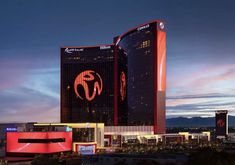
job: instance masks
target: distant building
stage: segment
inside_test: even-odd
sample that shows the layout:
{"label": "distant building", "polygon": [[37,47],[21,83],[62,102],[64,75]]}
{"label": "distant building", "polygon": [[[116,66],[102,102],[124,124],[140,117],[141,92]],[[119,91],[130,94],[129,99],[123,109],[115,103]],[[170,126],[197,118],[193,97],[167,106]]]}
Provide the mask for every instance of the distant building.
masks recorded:
{"label": "distant building", "polygon": [[228,133],[228,111],[226,110],[218,110],[220,111],[216,111],[216,118],[215,122],[216,128],[216,137],[219,138],[223,138],[227,137]]}

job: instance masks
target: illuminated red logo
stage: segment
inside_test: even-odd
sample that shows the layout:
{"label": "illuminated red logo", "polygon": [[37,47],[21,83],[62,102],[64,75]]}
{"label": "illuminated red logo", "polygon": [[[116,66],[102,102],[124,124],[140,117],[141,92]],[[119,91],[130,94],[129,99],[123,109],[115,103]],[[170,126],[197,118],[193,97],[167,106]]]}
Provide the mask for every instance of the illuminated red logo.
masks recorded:
{"label": "illuminated red logo", "polygon": [[220,119],[217,121],[217,126],[220,127],[224,127],[225,125],[225,124],[224,120]]}
{"label": "illuminated red logo", "polygon": [[[96,94],[100,95],[102,91],[103,85],[103,83],[100,75],[97,73],[91,70],[87,70],[82,72],[76,77],[76,78],[74,82],[74,89],[76,96],[80,98],[82,100],[84,100],[84,97],[89,101],[93,100],[95,98]],[[78,86],[81,86],[84,90],[85,94],[83,98],[81,95],[82,94],[78,92]],[[89,88],[90,85],[93,85],[93,89]]]}
{"label": "illuminated red logo", "polygon": [[124,72],[121,72],[120,79],[120,92],[121,100],[123,101],[125,99],[126,95],[126,77]]}

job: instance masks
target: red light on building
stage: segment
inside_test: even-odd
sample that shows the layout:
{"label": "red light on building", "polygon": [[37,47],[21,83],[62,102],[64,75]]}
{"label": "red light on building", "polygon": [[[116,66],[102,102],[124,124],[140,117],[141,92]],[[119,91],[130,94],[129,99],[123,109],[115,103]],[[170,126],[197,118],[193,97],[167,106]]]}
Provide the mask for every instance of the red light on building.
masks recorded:
{"label": "red light on building", "polygon": [[154,133],[165,133],[165,119],[166,121],[165,112],[165,107],[166,87],[166,33],[164,29],[164,24],[163,22],[159,22],[158,24],[157,22],[157,29],[155,35],[156,42],[155,43],[155,63],[154,65],[155,69],[154,92]]}
{"label": "red light on building", "polygon": [[217,121],[217,127],[224,127],[225,123],[224,120],[221,119]]}
{"label": "red light on building", "polygon": [[6,137],[7,143],[6,148],[6,152],[9,153],[53,153],[58,152],[71,151],[72,149],[72,132],[7,132]]}
{"label": "red light on building", "polygon": [[124,100],[126,96],[126,77],[124,72],[121,72],[120,79],[120,96],[122,101],[124,101]]}

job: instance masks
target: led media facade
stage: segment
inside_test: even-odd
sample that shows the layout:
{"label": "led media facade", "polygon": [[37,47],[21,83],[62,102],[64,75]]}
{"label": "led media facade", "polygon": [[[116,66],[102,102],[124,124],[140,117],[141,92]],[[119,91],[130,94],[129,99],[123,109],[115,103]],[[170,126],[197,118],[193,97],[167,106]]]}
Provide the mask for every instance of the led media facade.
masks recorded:
{"label": "led media facade", "polygon": [[[154,133],[165,133],[165,94],[166,86],[165,88],[166,74],[166,34],[164,25],[162,22],[154,21],[155,22],[148,23],[133,29],[122,35],[117,39],[118,55],[116,56],[118,63],[117,67],[118,73],[118,77],[123,71],[126,75],[127,79],[127,104],[124,110],[128,112],[128,125],[154,125]],[[118,113],[123,110],[123,107],[118,107]],[[123,67],[123,61],[127,62],[126,63],[126,67]],[[121,100],[120,98],[117,100]]]}
{"label": "led media facade", "polygon": [[152,21],[131,30],[115,38],[113,45],[89,47],[65,47],[61,49],[61,122],[102,122],[106,125],[140,126],[147,125],[154,125],[154,133],[165,133],[165,107],[166,75],[166,35],[164,23],[160,21]]}
{"label": "led media facade", "polygon": [[114,80],[113,67],[114,60],[113,53],[113,45],[103,45],[105,46],[83,47],[69,47],[61,48],[61,115],[61,122],[101,122],[106,124],[104,125],[113,125],[113,119],[114,115],[113,108],[113,99],[114,101],[113,90],[114,92],[113,85]]}
{"label": "led media facade", "polygon": [[220,110],[222,111],[216,111],[216,136],[219,137],[226,137],[228,134],[228,114],[227,116],[228,111],[224,110]]}

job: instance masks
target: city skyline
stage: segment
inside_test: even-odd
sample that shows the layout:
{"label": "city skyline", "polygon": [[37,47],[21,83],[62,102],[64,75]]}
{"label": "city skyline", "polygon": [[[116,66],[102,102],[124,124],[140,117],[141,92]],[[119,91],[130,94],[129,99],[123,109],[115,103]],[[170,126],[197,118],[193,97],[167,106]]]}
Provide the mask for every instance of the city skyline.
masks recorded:
{"label": "city skyline", "polygon": [[235,27],[235,13],[233,9],[235,2],[228,0],[223,2],[217,1],[192,1],[180,0],[172,2],[148,1],[109,1],[96,2],[90,1],[55,1],[42,1],[32,2],[28,0],[21,1],[1,2],[0,6],[1,12],[0,19],[2,26],[0,30],[1,37],[0,44],[0,103],[1,122],[26,121],[51,122],[59,122],[60,116],[60,55],[59,51],[61,46],[76,46],[95,45],[96,43],[109,44],[112,36],[116,36],[143,23],[156,19],[166,20],[167,36],[167,89],[166,112],[167,118],[182,116],[187,117],[199,116],[204,117],[214,116],[216,110],[224,109],[228,110],[229,115],[235,115],[235,93],[235,63],[234,48],[235,35],[232,31]]}

